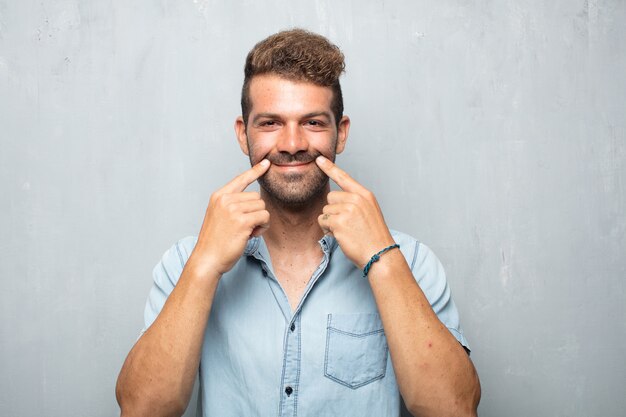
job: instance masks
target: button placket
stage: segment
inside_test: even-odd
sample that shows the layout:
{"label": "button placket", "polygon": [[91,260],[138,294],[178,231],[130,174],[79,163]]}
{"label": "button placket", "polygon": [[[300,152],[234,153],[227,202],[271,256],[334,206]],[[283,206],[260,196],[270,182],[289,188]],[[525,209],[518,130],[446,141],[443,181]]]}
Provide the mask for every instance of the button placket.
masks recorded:
{"label": "button placket", "polygon": [[281,389],[280,416],[292,416],[296,415],[297,403],[297,389],[299,384],[301,351],[301,338],[299,321],[301,316],[297,313],[291,323],[286,327],[285,332],[283,375]]}
{"label": "button placket", "polygon": [[[283,344],[283,366],[280,389],[279,416],[288,416],[292,417],[297,415],[297,403],[299,391],[299,381],[301,366],[301,323],[300,316],[301,308],[313,286],[326,269],[329,263],[331,247],[327,241],[327,236],[320,242],[324,255],[320,264],[313,274],[301,298],[300,302],[293,313],[290,307],[286,296],[283,289],[284,300],[276,298],[283,312],[284,316],[287,320],[287,326],[285,330]],[[275,279],[278,288],[282,289]]]}

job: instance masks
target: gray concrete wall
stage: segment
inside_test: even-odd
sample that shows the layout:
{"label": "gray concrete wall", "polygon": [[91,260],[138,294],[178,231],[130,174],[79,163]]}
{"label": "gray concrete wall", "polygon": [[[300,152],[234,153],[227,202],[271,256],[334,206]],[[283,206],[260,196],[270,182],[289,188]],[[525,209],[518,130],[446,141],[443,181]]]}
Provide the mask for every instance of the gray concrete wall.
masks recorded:
{"label": "gray concrete wall", "polygon": [[259,39],[282,28],[300,26],[324,33],[341,46],[347,57],[347,73],[343,81],[347,112],[353,119],[351,138],[339,164],[378,195],[389,225],[408,232],[432,247],[444,263],[483,384],[481,416],[622,416],[626,407],[624,392],[626,341],[626,241],[626,2],[618,0],[556,1],[290,1],[240,2],[194,1],[0,0],[0,359],[0,416],[110,416],[118,413],[113,387],[123,360],[139,333],[153,265],[175,240],[198,231],[210,193],[247,166],[233,136],[245,52]]}

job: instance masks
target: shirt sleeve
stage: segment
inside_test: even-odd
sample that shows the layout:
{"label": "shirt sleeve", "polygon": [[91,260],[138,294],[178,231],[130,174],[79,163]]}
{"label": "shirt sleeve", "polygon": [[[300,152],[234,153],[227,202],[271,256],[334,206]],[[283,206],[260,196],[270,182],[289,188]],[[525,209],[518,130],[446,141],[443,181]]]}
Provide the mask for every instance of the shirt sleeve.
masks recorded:
{"label": "shirt sleeve", "polygon": [[155,320],[162,309],[166,301],[179,279],[185,264],[195,244],[196,238],[192,237],[186,237],[178,241],[164,253],[161,259],[154,268],[152,273],[153,281],[146,304],[144,312],[144,326],[140,333],[139,338],[146,331]]}
{"label": "shirt sleeve", "polygon": [[463,346],[469,351],[470,348],[461,328],[458,311],[456,306],[451,296],[451,292],[448,284],[443,266],[436,255],[429,247],[422,243],[416,241],[414,254],[410,266],[416,280],[440,320]]}

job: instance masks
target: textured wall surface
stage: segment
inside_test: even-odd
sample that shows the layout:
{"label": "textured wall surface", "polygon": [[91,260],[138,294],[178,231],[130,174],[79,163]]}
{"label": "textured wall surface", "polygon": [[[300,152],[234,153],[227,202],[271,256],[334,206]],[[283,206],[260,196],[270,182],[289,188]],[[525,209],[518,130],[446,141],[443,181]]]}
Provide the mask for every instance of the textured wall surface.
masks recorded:
{"label": "textured wall surface", "polygon": [[235,142],[232,125],[237,114],[244,56],[256,41],[282,28],[300,26],[320,32],[339,44],[347,55],[347,73],[343,80],[346,110],[353,122],[350,140],[338,163],[377,195],[390,226],[414,235],[434,249],[445,266],[484,389],[479,414],[489,417],[564,416],[622,416],[626,407],[624,392],[626,343],[626,2],[620,0],[494,1],[310,1],[220,2],[211,0],[109,1],[87,0],[0,0],[0,370],[0,416],[110,416],[118,413],[113,389],[120,366],[139,333],[153,267],[174,240],[198,232],[210,193],[248,165]]}

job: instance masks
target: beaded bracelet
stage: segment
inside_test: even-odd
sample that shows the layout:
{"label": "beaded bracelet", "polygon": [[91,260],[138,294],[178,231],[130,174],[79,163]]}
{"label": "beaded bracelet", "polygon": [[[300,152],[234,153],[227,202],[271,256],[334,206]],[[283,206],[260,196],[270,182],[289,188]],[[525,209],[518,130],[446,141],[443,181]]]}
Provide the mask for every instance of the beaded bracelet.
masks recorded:
{"label": "beaded bracelet", "polygon": [[378,261],[379,260],[381,255],[390,250],[396,248],[400,248],[400,244],[393,244],[383,249],[377,253],[373,255],[369,261],[366,265],[363,271],[363,277],[367,277],[367,275],[373,263]]}

